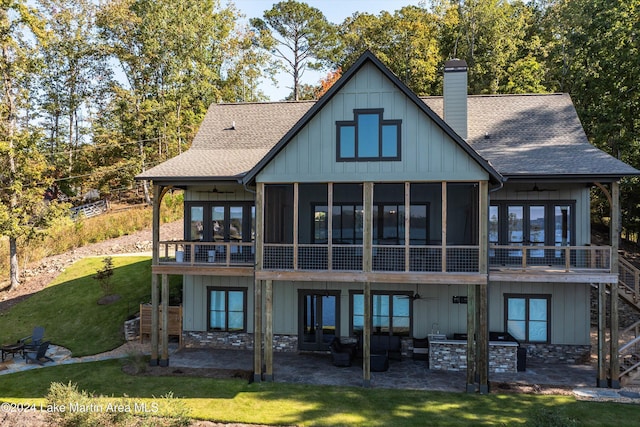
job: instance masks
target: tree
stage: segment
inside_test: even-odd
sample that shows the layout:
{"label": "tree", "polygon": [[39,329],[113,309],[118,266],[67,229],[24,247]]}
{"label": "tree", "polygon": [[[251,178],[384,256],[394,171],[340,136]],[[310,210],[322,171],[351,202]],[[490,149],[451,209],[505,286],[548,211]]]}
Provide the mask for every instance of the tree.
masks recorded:
{"label": "tree", "polygon": [[364,50],[370,50],[384,63],[406,84],[417,94],[426,95],[436,93],[439,81],[439,68],[442,62],[437,34],[436,16],[424,8],[413,6],[406,6],[392,14],[384,11],[378,16],[367,14],[357,14],[345,20],[341,31],[345,46],[344,53],[341,63],[346,69],[361,55]]}
{"label": "tree", "polygon": [[0,232],[9,238],[10,255],[10,287],[19,286],[18,243],[20,238],[30,239],[37,235],[48,222],[60,215],[61,211],[55,202],[48,204],[44,202],[44,194],[47,187],[51,182],[47,175],[48,169],[44,160],[37,149],[40,132],[29,123],[29,101],[33,98],[29,91],[33,89],[32,81],[35,69],[38,65],[37,44],[45,43],[47,38],[42,19],[35,10],[27,6],[26,1],[3,2],[0,8],[0,73],[3,83],[0,107],[0,186]]}
{"label": "tree", "polygon": [[263,19],[255,18],[250,21],[256,32],[256,42],[273,54],[276,59],[276,64],[293,77],[293,100],[300,100],[300,84],[302,76],[307,68],[317,69],[335,62],[338,45],[338,40],[335,26],[328,22],[320,10],[292,0],[287,0],[273,5],[272,9],[265,11]]}

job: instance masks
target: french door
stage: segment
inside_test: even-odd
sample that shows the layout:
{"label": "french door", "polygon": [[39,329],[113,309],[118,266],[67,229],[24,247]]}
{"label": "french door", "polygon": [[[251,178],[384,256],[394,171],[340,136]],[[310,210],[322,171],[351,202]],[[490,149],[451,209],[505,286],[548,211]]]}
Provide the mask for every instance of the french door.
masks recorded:
{"label": "french door", "polygon": [[329,344],[337,335],[339,328],[339,291],[300,290],[299,293],[299,350],[327,350]]}

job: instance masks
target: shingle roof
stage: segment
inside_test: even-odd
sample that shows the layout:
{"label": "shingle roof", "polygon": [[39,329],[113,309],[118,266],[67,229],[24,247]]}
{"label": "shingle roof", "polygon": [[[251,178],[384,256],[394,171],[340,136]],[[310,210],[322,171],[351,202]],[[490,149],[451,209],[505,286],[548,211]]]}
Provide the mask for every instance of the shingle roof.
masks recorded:
{"label": "shingle roof", "polygon": [[[588,141],[569,96],[565,94],[542,94],[538,95],[504,95],[472,96],[468,97],[468,143],[502,175],[509,178],[564,177],[568,178],[581,176],[616,177],[640,174],[637,170],[594,147]],[[228,104],[215,104],[211,106],[190,149],[182,154],[140,174],[135,178],[162,181],[182,180],[189,181],[240,178],[253,168],[316,103],[311,101],[293,102]],[[442,118],[443,97],[424,97],[423,101]]]}
{"label": "shingle roof", "polygon": [[253,168],[282,137],[316,102],[301,102],[253,103],[231,104],[215,104],[211,105],[189,150],[171,159],[138,175],[136,178],[141,179],[169,180],[179,178],[187,180],[231,178],[240,177]]}
{"label": "shingle roof", "polygon": [[[639,171],[602,151],[589,143],[569,95],[565,94],[532,94],[528,95],[491,95],[469,96],[468,101],[468,136],[467,141],[477,152],[491,163],[503,176],[511,178],[524,177],[550,177],[603,176],[616,177],[639,174]],[[442,97],[427,97],[422,100],[438,114],[442,116],[443,106]]]}

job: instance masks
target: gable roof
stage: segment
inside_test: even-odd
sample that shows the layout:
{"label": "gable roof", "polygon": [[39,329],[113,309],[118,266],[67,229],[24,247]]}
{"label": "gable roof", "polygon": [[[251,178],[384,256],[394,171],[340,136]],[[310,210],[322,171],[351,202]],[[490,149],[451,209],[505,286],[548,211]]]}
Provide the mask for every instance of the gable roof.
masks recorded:
{"label": "gable roof", "polygon": [[640,175],[639,171],[591,145],[587,138],[568,94],[510,95],[484,95],[468,97],[468,137],[466,141],[457,135],[443,120],[443,97],[418,97],[371,53],[367,51],[319,101],[218,104],[211,105],[189,150],[136,176],[136,179],[150,179],[160,183],[179,185],[223,181],[251,182],[259,172],[322,108],[367,62],[371,62],[405,94],[423,112],[486,170],[494,181],[503,179],[527,179],[616,180],[623,176]]}
{"label": "gable roof", "polygon": [[296,135],[333,97],[337,93],[356,75],[365,64],[372,63],[386,77],[425,114],[439,127],[489,174],[490,180],[494,182],[500,182],[504,180],[500,173],[493,168],[487,160],[483,158],[467,144],[467,142],[458,135],[452,129],[441,117],[436,114],[412,91],[391,72],[371,51],[367,50],[360,57],[347,71],[286,134],[282,138],[252,170],[248,172],[243,179],[243,183],[250,183],[255,177]]}

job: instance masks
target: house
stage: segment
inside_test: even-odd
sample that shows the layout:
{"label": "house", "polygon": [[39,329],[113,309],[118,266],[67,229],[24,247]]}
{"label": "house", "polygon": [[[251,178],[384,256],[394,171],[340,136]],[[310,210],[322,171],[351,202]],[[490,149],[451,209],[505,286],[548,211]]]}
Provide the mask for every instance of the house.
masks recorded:
{"label": "house", "polygon": [[[274,351],[326,350],[331,339],[360,340],[363,350],[363,383],[369,385],[373,345],[383,337],[395,337],[406,356],[413,350],[413,339],[429,337],[432,369],[467,369],[467,390],[487,392],[490,372],[516,369],[516,343],[499,340],[510,334],[531,358],[572,364],[590,354],[590,288],[598,287],[602,343],[606,332],[606,292],[617,293],[617,238],[608,246],[590,245],[590,190],[595,187],[611,198],[611,230],[618,231],[618,181],[639,171],[590,145],[567,94],[467,96],[467,73],[465,61],[451,60],[444,67],[444,96],[419,98],[371,53],[367,51],[319,101],[211,105],[190,150],[137,176],[154,182],[154,252],[152,264],[152,304],[167,313],[168,275],[183,275],[183,339],[187,346],[251,349],[254,353],[254,380],[272,380]],[[159,242],[159,201],[171,188],[185,190],[185,240]],[[157,334],[166,330],[166,318],[153,311],[152,363],[168,366],[167,338]],[[618,385],[617,357],[607,362],[605,344],[599,346],[598,385]],[[611,316],[611,334],[617,332],[617,319]]]}

